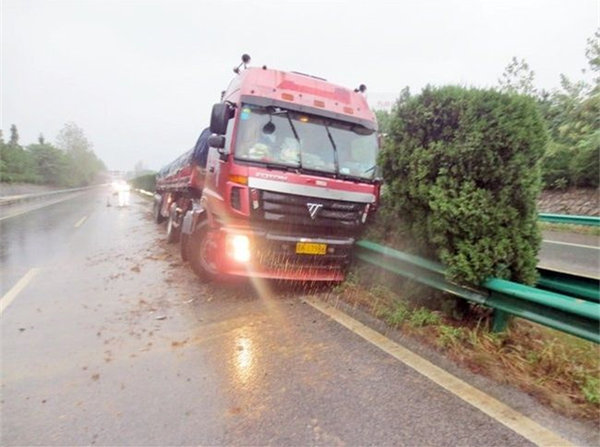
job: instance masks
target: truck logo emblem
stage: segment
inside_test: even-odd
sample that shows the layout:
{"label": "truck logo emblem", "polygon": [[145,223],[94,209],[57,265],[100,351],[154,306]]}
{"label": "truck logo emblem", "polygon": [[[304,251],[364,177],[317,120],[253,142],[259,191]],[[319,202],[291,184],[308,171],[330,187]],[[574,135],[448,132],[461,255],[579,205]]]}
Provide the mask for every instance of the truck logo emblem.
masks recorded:
{"label": "truck logo emblem", "polygon": [[318,212],[323,206],[323,204],[315,203],[307,203],[307,206],[311,219],[315,219]]}

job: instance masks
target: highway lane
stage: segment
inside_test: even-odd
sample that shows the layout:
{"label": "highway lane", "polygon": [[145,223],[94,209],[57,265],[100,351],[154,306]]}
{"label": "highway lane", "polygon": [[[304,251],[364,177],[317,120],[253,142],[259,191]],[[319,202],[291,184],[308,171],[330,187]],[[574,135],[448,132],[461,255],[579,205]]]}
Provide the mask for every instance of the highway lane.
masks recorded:
{"label": "highway lane", "polygon": [[[77,221],[93,212],[104,201],[109,193],[108,189],[101,189],[72,194],[69,199],[41,207],[41,203],[31,202],[15,206],[6,206],[6,212],[0,220],[0,291],[2,296],[30,269],[43,264],[60,255],[64,252],[66,245],[72,234]],[[13,217],[7,217],[13,214],[18,214]]]}
{"label": "highway lane", "polygon": [[546,268],[573,273],[594,278],[600,278],[600,236],[576,234],[561,232],[554,232],[546,231],[543,236],[544,238],[539,256],[539,266]]}
{"label": "highway lane", "polygon": [[[47,212],[28,216],[29,233],[22,233],[18,248],[6,244],[2,265],[23,271],[35,265],[40,270],[2,313],[2,398],[1,445],[180,445],[185,444],[302,445],[309,444],[348,445],[531,445],[530,441],[305,303],[306,291],[260,283],[235,285],[201,284],[178,258],[176,247],[165,245],[163,229],[152,225],[147,202],[136,198],[130,208],[106,207],[102,191],[65,205],[51,220]],[[559,430],[566,421],[548,416],[547,425]],[[497,398],[511,393],[501,389],[494,392]],[[22,246],[29,255],[14,254]],[[593,436],[576,440],[585,444]],[[494,386],[479,386],[491,392]]]}

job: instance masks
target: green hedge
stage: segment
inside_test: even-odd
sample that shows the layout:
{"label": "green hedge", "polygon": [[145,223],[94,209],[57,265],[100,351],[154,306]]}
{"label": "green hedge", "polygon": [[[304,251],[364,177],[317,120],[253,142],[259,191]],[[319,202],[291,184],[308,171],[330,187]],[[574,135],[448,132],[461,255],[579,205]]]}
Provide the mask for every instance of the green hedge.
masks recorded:
{"label": "green hedge", "polygon": [[410,234],[423,254],[434,256],[446,265],[449,279],[464,283],[478,284],[486,278],[493,276],[530,284],[536,281],[536,257],[540,242],[537,220],[536,200],[541,188],[539,161],[543,154],[547,139],[544,123],[533,100],[527,97],[488,90],[467,89],[452,86],[440,88],[427,87],[420,95],[400,99],[393,113],[389,135],[382,150],[380,162],[388,191],[390,213],[409,228]]}
{"label": "green hedge", "polygon": [[156,187],[156,174],[146,174],[148,175],[143,175],[135,178],[130,181],[131,186],[138,189],[142,189],[150,192],[154,192]]}

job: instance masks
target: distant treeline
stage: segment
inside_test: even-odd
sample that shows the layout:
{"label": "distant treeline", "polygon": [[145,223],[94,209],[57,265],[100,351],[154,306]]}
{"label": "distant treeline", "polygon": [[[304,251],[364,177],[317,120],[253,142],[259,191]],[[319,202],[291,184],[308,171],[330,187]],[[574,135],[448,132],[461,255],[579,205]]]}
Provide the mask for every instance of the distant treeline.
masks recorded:
{"label": "distant treeline", "polygon": [[541,239],[536,204],[542,187],[563,188],[570,186],[598,187],[599,178],[600,148],[600,48],[598,39],[589,39],[586,54],[592,71],[598,75],[592,83],[572,82],[563,75],[560,90],[549,93],[536,91],[533,85],[534,74],[523,60],[513,59],[500,80],[499,88],[479,89],[457,86],[427,87],[415,95],[404,89],[391,113],[376,112],[381,131],[386,134],[379,160],[380,170],[386,185],[374,226],[368,236],[404,251],[415,252],[440,261],[446,266],[446,277],[458,283],[478,285],[487,278],[496,277],[533,285],[537,279],[536,265]]}
{"label": "distant treeline", "polygon": [[0,129],[0,181],[9,183],[22,182],[64,187],[76,187],[85,186],[93,183],[99,172],[106,170],[104,163],[95,154],[92,149],[92,145],[85,136],[83,130],[73,123],[67,123],[60,132],[55,146],[47,142],[41,134],[36,144],[31,144],[24,147],[19,144],[19,137],[16,125],[11,126],[9,139],[6,143]]}
{"label": "distant treeline", "polygon": [[[591,72],[596,76],[591,83],[583,81],[571,81],[564,74],[560,74],[561,88],[551,92],[535,89],[534,84],[535,74],[529,67],[525,60],[513,58],[499,80],[499,90],[504,93],[524,95],[533,98],[545,123],[549,137],[541,161],[542,177],[545,188],[563,189],[571,186],[598,187],[600,176],[600,30],[589,40],[585,52],[589,66],[583,72]],[[392,133],[391,125],[394,112],[376,111],[381,131],[387,134]],[[406,88],[400,95],[396,109],[400,106],[411,96]],[[438,114],[443,114],[444,105],[441,103]]]}

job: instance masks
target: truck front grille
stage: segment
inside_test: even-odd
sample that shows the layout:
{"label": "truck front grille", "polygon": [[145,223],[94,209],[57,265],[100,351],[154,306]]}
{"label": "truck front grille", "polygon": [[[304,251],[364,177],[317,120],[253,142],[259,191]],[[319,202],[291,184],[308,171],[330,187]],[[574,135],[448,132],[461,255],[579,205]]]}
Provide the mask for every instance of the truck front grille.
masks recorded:
{"label": "truck front grille", "polygon": [[258,208],[252,210],[252,219],[264,221],[268,224],[290,227],[320,227],[331,230],[325,232],[333,234],[339,232],[346,233],[355,233],[361,226],[361,220],[366,204],[286,194],[263,190],[258,192],[259,199]]}

